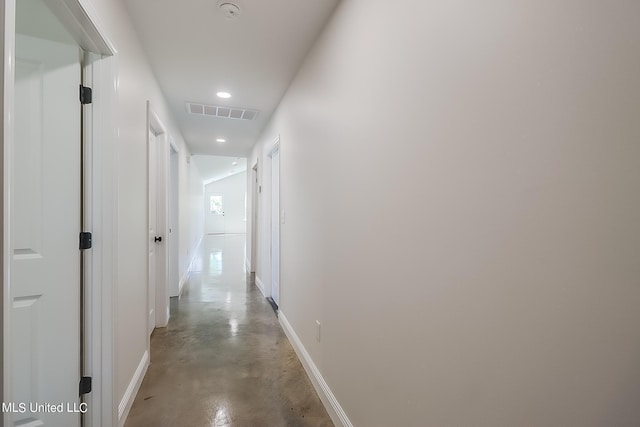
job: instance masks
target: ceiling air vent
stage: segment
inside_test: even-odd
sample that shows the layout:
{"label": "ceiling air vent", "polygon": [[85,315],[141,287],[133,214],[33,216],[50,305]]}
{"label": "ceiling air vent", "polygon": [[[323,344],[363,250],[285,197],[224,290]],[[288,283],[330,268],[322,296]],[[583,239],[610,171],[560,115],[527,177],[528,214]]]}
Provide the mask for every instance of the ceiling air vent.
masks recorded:
{"label": "ceiling air vent", "polygon": [[209,105],[187,102],[186,105],[187,112],[194,115],[208,116],[213,117],[242,120],[254,120],[258,115],[259,111],[240,108],[217,106]]}

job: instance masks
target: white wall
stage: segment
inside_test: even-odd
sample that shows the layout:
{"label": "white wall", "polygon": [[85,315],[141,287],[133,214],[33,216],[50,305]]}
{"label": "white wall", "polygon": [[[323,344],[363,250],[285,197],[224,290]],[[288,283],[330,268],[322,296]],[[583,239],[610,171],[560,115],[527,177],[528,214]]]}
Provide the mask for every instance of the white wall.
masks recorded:
{"label": "white wall", "polygon": [[180,269],[183,275],[180,286],[181,291],[185,281],[191,264],[196,255],[196,250],[202,239],[204,232],[204,214],[202,207],[204,198],[202,177],[194,161],[189,161],[188,168],[186,172],[187,179],[184,192],[185,196],[185,202],[181,201],[180,207],[182,214],[190,219],[188,230],[189,231],[180,236],[187,251],[181,252],[180,265]]}
{"label": "white wall", "polygon": [[[401,14],[390,14],[389,3],[381,0],[344,0],[289,89],[251,156],[250,165],[260,158],[263,201],[269,199],[267,149],[277,134],[281,135],[281,201],[287,220],[282,226],[281,308],[354,426],[383,426],[638,425],[640,421],[640,310],[640,226],[640,54],[640,3],[629,1],[602,2],[567,0],[401,2],[392,6]],[[315,341],[315,319],[322,321],[322,342]],[[261,210],[268,225],[268,210]]]}
{"label": "white wall", "polygon": [[[147,347],[146,325],[148,216],[147,211],[147,99],[163,122],[179,149],[180,189],[180,201],[198,197],[190,188],[189,180],[198,173],[187,161],[189,154],[182,136],[171,115],[122,2],[109,0],[87,0],[88,4],[96,11],[107,34],[115,45],[117,52],[118,101],[116,114],[117,130],[117,193],[118,197],[117,274],[115,310],[115,340],[116,356],[115,401],[117,406],[121,402]],[[185,213],[181,207],[179,236],[187,236],[186,241],[181,238],[180,251],[180,269],[182,274],[188,266],[185,253],[192,252],[197,230],[193,229],[198,223],[192,219],[193,211]]]}
{"label": "white wall", "polygon": [[[211,193],[215,193],[223,195],[224,223],[224,232],[228,234],[231,233],[246,233],[247,223],[245,220],[245,195],[247,191],[247,171],[238,173],[223,179],[215,181],[206,185],[204,190],[205,198],[203,205],[203,211],[206,218],[211,216],[207,214],[209,208],[207,195]],[[205,223],[205,231],[208,230]]]}

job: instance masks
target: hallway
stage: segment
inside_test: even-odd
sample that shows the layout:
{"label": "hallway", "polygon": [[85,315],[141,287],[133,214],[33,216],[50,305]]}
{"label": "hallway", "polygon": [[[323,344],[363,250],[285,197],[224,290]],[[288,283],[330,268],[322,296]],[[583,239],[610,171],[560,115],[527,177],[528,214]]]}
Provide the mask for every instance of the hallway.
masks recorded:
{"label": "hallway", "polygon": [[170,323],[167,328],[154,330],[151,340],[151,363],[125,425],[129,427],[148,426],[189,427],[208,426],[333,426],[270,306],[243,271],[246,235],[206,235],[200,247],[200,252],[180,300],[172,298]]}

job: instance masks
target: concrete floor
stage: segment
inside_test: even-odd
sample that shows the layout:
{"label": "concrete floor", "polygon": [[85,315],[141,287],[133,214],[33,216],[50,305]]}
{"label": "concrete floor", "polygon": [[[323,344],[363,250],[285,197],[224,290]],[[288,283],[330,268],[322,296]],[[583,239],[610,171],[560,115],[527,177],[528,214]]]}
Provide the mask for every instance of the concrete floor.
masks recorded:
{"label": "concrete floor", "polygon": [[205,236],[200,251],[200,255],[180,299],[172,298],[169,327],[155,330],[151,339],[151,363],[124,427],[161,427],[236,426],[240,427],[301,426],[334,426],[331,421],[269,304],[244,273],[245,235]]}

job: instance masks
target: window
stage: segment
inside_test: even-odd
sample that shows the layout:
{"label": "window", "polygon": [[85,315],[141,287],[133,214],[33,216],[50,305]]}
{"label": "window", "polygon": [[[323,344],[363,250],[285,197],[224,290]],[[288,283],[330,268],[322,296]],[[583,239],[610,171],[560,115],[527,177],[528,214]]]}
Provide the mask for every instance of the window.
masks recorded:
{"label": "window", "polygon": [[210,209],[210,213],[216,215],[223,215],[223,200],[222,196],[211,195],[210,197],[210,201],[209,205]]}

